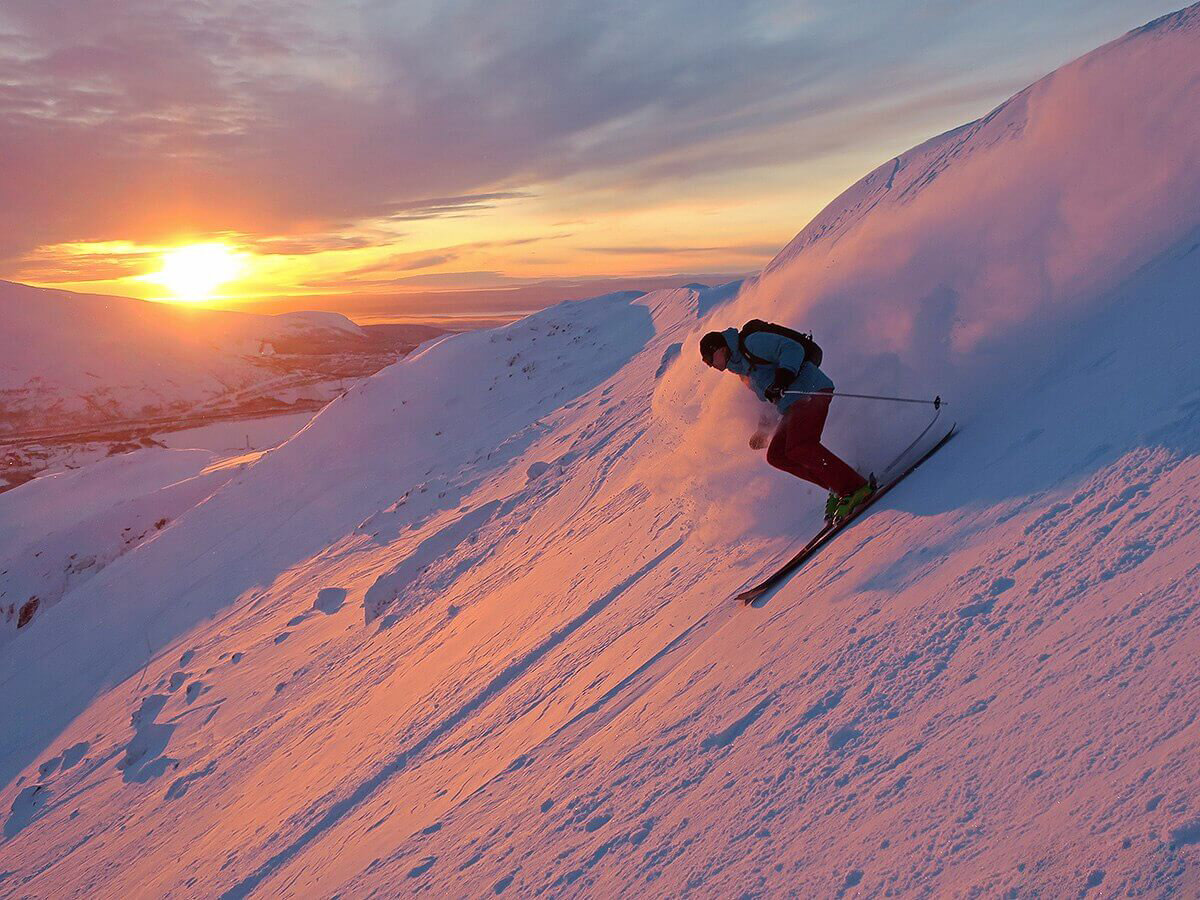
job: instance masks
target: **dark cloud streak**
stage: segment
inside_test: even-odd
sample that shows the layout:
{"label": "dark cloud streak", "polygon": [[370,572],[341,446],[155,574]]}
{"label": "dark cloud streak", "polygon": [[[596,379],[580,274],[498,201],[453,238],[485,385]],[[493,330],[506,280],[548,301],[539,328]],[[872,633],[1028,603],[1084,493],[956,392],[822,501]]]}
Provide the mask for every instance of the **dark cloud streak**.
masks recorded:
{"label": "dark cloud streak", "polygon": [[761,257],[769,259],[778,253],[779,249],[777,245],[756,244],[752,245],[678,246],[633,245],[625,246],[589,247],[579,248],[586,252],[613,255],[669,255],[718,253],[739,256]]}

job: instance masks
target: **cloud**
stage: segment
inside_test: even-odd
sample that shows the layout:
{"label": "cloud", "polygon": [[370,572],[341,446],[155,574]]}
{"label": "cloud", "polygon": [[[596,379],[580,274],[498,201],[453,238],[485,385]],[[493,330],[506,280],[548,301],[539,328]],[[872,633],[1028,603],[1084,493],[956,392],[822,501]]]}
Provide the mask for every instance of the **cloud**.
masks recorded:
{"label": "cloud", "polygon": [[16,273],[18,280],[40,284],[72,283],[116,279],[143,274],[157,262],[159,254],[155,252],[104,252],[88,253],[68,252],[62,249],[53,248],[22,261]]}
{"label": "cloud", "polygon": [[434,254],[416,258],[400,266],[399,269],[405,271],[409,271],[435,267],[454,260],[457,257],[453,254]]}
{"label": "cloud", "polygon": [[253,238],[240,238],[238,243],[260,255],[301,256],[327,252],[363,249],[377,245],[376,241],[366,236],[327,234],[259,239]]}
{"label": "cloud", "polygon": [[[452,262],[459,257],[454,251],[428,254],[400,254],[377,263],[356,268],[327,278],[311,279],[303,282],[301,286],[314,289],[340,288],[344,289],[355,288],[365,289],[393,285],[405,280],[405,277],[379,277],[401,272],[407,272],[434,267]],[[499,273],[481,273],[495,275]]]}
{"label": "cloud", "polygon": [[492,209],[496,208],[498,201],[530,198],[536,195],[521,191],[504,191],[407,201],[391,204],[386,215],[388,219],[403,221],[439,218]]}
{"label": "cloud", "polygon": [[[402,287],[406,285],[445,286],[457,288],[500,287],[511,284],[527,284],[531,279],[514,278],[495,270],[479,270],[429,273],[384,278],[338,277],[305,281],[301,286],[310,289],[334,289],[377,290],[390,287]],[[380,268],[382,272],[400,271],[394,265]],[[425,268],[428,266],[417,266],[412,268]]]}
{"label": "cloud", "polygon": [[[1004,84],[1019,87],[1038,69],[1165,8],[1148,0],[1016,0],[1008,4],[922,4],[882,0],[863,15],[850,15],[836,0],[767,0],[699,5],[683,0],[636,4],[589,0],[489,2],[485,0],[412,0],[401,5],[351,0],[107,0],[68,5],[44,0],[6,0],[0,21],[0,258],[58,242],[112,239],[159,241],[183,234],[226,232],[258,237],[317,231],[379,217],[405,221],[475,214],[529,196],[528,188],[578,176],[619,185],[657,183],[828,154],[897,131],[886,110],[919,97],[923,116]],[[1025,68],[1006,64],[1023,45]],[[1031,16],[1041,24],[1035,36],[1024,28]]]}
{"label": "cloud", "polygon": [[644,245],[595,247],[582,248],[585,252],[614,255],[668,255],[717,253],[731,255],[760,257],[768,260],[779,251],[778,245],[756,244],[745,245],[705,246],[696,247],[688,246],[666,246]]}
{"label": "cloud", "polygon": [[[445,273],[430,273],[423,276],[406,276],[401,273],[445,265],[475,251],[486,250],[504,250],[513,247],[558,240],[572,236],[568,233],[461,243],[445,247],[427,248],[419,251],[396,253],[366,265],[356,267],[330,276],[304,282],[302,286],[313,289],[356,288],[370,289],[400,284],[414,277],[446,277]],[[508,279],[497,271],[487,272],[449,273],[451,278],[466,274],[473,277],[472,286],[479,284],[478,278],[486,276],[497,286]],[[519,283],[527,283],[530,279],[518,279]]]}

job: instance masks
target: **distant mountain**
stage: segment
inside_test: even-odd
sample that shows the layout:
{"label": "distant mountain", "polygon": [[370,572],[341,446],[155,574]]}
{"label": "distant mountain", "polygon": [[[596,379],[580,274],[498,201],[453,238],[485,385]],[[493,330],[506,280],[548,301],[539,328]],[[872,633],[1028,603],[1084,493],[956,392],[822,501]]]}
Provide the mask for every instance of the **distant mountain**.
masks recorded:
{"label": "distant mountain", "polygon": [[308,365],[313,359],[340,353],[362,353],[378,348],[368,334],[342,315],[326,312],[298,312],[272,316],[220,311],[98,295],[86,295],[0,281],[0,434],[24,431],[56,431],[114,422],[154,418],[212,409],[284,392],[324,374]]}

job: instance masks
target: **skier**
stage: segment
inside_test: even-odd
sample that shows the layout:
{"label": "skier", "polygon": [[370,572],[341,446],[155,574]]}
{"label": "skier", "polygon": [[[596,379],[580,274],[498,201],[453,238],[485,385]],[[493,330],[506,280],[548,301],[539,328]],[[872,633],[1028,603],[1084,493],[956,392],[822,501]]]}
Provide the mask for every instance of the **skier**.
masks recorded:
{"label": "skier", "polygon": [[[830,524],[844,519],[872,495],[875,486],[819,442],[832,398],[834,384],[819,367],[820,351],[810,339],[790,329],[753,319],[740,330],[733,327],[705,334],[699,343],[702,360],[715,370],[736,373],[761,400],[774,404],[782,416],[767,449],[767,461],[773,466],[829,491],[824,516]],[[760,421],[760,428],[750,440],[751,448],[760,449],[766,442],[770,417]],[[809,394],[786,393],[790,391],[814,392]]]}

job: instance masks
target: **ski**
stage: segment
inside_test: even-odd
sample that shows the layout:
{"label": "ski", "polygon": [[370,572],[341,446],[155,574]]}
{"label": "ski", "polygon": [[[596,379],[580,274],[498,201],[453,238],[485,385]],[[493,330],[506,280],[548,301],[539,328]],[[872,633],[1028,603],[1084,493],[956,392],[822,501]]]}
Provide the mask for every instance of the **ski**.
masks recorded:
{"label": "ski", "polygon": [[738,594],[736,598],[746,605],[750,605],[780,584],[813,556],[840,532],[852,523],[892,489],[937,452],[957,433],[957,425],[952,425],[946,435],[896,476],[884,484],[849,516],[840,522],[824,527],[800,550],[780,568],[758,584]]}

